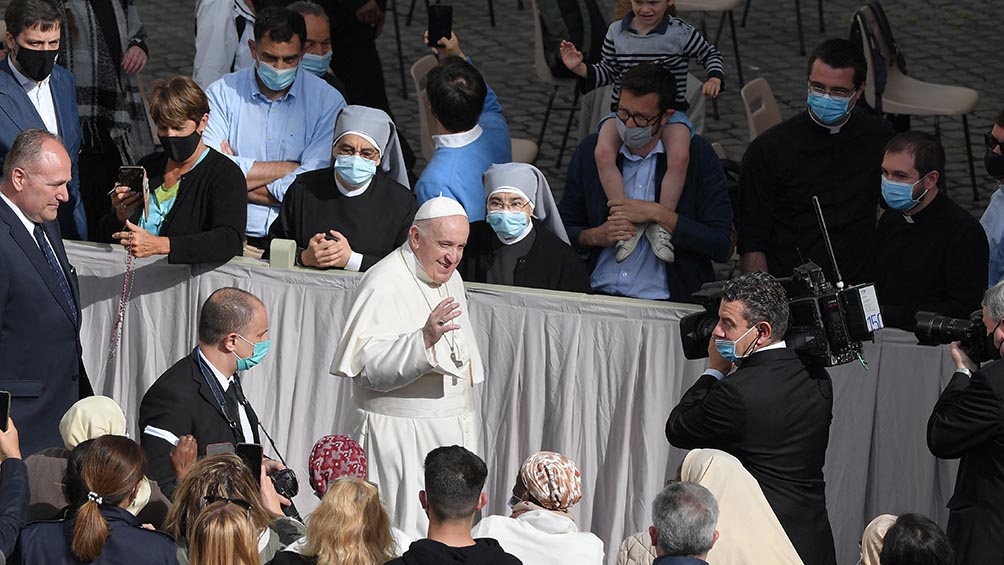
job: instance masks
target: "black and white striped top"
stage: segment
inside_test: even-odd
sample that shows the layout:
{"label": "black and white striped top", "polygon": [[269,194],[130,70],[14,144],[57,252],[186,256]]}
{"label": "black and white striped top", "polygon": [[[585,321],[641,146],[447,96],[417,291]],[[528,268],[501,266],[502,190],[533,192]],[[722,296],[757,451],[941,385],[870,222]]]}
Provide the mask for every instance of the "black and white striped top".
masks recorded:
{"label": "black and white striped top", "polygon": [[707,78],[717,77],[724,82],[724,68],[722,56],[715,46],[706,40],[694,27],[680,19],[667,14],[666,19],[646,35],[640,35],[631,25],[634,14],[629,12],[622,20],[613,22],[610,26],[603,43],[600,62],[587,66],[588,71],[583,90],[589,90],[609,84],[613,84],[612,108],[616,109],[619,98],[623,74],[640,63],[655,63],[674,75],[677,89],[676,100],[678,109],[686,110],[686,84],[689,59],[693,58],[706,69]]}

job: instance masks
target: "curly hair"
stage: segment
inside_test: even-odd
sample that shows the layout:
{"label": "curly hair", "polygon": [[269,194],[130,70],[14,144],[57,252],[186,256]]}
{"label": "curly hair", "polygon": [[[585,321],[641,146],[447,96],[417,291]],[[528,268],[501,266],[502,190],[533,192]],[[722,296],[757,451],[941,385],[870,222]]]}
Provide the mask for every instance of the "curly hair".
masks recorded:
{"label": "curly hair", "polygon": [[769,274],[760,272],[753,272],[744,274],[729,281],[725,286],[722,293],[722,301],[738,301],[743,303],[743,318],[751,325],[760,321],[765,321],[769,323],[772,329],[774,342],[783,338],[788,328],[789,312],[788,299],[785,291],[781,284]]}

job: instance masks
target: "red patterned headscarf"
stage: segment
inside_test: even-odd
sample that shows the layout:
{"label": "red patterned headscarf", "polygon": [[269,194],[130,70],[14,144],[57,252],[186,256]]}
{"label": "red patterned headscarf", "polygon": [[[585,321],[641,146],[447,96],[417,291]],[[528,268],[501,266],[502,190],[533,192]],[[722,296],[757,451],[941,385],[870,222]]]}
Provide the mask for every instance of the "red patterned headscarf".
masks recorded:
{"label": "red patterned headscarf", "polygon": [[343,435],[328,435],[317,441],[312,448],[308,463],[310,484],[318,498],[322,498],[326,492],[329,484],[340,477],[349,476],[357,477],[363,480],[367,480],[367,459],[363,450],[355,440]]}

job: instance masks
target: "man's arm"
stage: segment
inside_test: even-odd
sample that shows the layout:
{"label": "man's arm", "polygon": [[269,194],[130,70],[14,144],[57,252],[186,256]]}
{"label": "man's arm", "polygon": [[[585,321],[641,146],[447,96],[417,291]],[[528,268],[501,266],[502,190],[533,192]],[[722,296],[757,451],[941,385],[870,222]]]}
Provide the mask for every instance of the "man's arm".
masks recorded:
{"label": "man's arm", "polygon": [[17,430],[12,420],[8,420],[8,430],[0,433],[0,491],[0,550],[5,558],[13,553],[19,532],[26,522],[30,497],[27,470],[21,456]]}
{"label": "man's arm", "polygon": [[769,247],[773,223],[773,206],[771,196],[771,186],[774,181],[770,167],[770,148],[766,146],[766,141],[761,137],[752,142],[744,155],[740,178],[740,190],[739,207],[734,213],[738,239],[738,250],[741,256],[741,267],[744,272],[762,271],[767,272],[766,252]]}
{"label": "man's arm", "polygon": [[726,379],[720,381],[710,374],[703,374],[685,394],[669,416],[666,426],[666,437],[673,446],[683,449],[706,448],[722,448],[740,439],[743,433],[745,418],[745,408],[742,396],[736,387]]}
{"label": "man's arm", "polygon": [[171,443],[143,432],[148,425],[168,431],[179,437],[195,434],[190,419],[185,417],[189,414],[189,404],[194,400],[190,398],[182,398],[175,386],[155,386],[143,397],[139,414],[139,424],[140,442],[146,453],[148,461],[148,477],[157,482],[163,493],[172,500],[176,484],[176,478],[171,461],[171,453],[174,447]]}
{"label": "man's arm", "polygon": [[987,443],[999,432],[1001,417],[1002,401],[983,370],[977,370],[971,378],[960,372],[956,372],[938,400],[929,419],[927,434],[927,443],[932,454],[939,458],[946,459],[959,458],[967,452]]}

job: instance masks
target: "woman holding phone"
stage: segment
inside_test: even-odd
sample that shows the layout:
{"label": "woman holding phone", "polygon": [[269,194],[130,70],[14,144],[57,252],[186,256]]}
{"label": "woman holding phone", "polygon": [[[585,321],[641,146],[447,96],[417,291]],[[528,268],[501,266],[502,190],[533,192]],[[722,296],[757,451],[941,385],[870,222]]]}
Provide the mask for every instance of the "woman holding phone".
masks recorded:
{"label": "woman holding phone", "polygon": [[[139,161],[149,177],[131,186],[121,180],[110,193],[113,209],[102,219],[102,231],[109,239],[119,242],[134,256],[167,255],[169,262],[186,264],[227,261],[243,252],[242,240],[246,222],[246,181],[238,166],[225,156],[205,145],[201,137],[208,121],[209,103],[202,89],[190,77],[177,76],[155,83],[149,99],[150,114],[158,129],[158,136],[164,151],[147,156]],[[120,171],[120,180],[130,175],[129,167]]]}

